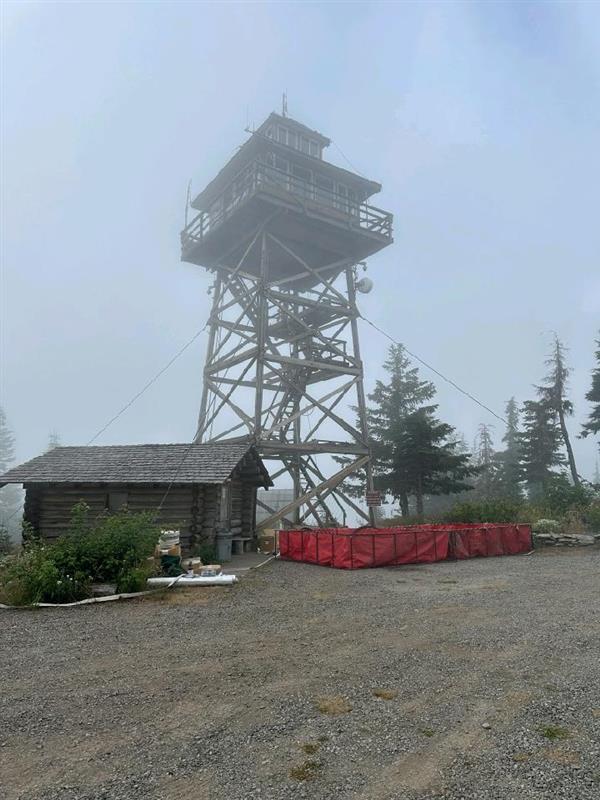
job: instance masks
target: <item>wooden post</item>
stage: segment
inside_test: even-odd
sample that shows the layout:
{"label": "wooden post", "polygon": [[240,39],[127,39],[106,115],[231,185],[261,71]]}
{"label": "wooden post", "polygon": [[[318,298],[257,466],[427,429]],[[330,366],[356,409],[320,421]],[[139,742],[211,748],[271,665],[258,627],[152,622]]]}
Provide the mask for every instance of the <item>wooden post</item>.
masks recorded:
{"label": "wooden post", "polygon": [[[359,313],[356,304],[356,294],[353,268],[347,267],[346,272],[347,287],[349,302],[353,312],[351,323],[354,355],[358,362],[360,370],[359,379],[356,384],[357,388],[358,410],[361,432],[365,442],[369,442],[369,435],[366,411],[366,401],[363,382],[363,367],[360,355],[360,346],[357,320]],[[366,464],[367,486],[367,491],[372,491],[374,488],[372,462],[372,449],[369,443],[369,458]],[[368,508],[371,527],[376,527],[376,516],[374,507]]]}
{"label": "wooden post", "polygon": [[262,406],[263,392],[264,358],[268,319],[267,320],[268,308],[267,299],[265,294],[268,275],[268,264],[267,235],[263,232],[261,238],[260,277],[258,281],[256,298],[257,302],[257,344],[256,367],[256,384],[254,426],[254,435],[255,441],[259,442],[262,432]]}
{"label": "wooden post", "polygon": [[230,517],[231,513],[231,488],[229,482],[225,482],[221,486],[219,512],[219,526],[222,531],[229,530],[231,526],[231,521]]}
{"label": "wooden post", "polygon": [[214,294],[210,319],[210,329],[205,363],[206,365],[204,372],[202,395],[197,427],[194,439],[195,442],[202,442],[205,431],[205,425],[207,410],[208,394],[209,390],[208,377],[206,373],[206,368],[211,364],[213,357],[215,338],[218,327],[217,317],[218,313],[218,307],[221,297],[221,277],[218,273],[214,287]]}

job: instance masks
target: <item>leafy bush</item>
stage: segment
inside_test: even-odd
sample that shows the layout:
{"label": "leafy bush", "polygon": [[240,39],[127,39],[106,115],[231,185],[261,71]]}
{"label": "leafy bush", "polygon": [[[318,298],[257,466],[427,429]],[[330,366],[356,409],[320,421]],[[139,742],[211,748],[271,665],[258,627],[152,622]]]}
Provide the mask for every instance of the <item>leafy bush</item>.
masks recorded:
{"label": "leafy bush", "polygon": [[5,526],[1,525],[0,528],[0,556],[8,554],[12,552],[13,548],[13,544],[9,533]]}
{"label": "leafy bush", "polygon": [[118,582],[120,577],[130,570],[138,566],[151,555],[158,539],[160,528],[153,523],[153,516],[151,512],[135,514],[124,511],[118,514],[103,516],[93,521],[89,521],[89,508],[83,504],[78,504],[74,509],[69,533],[55,543],[54,560],[64,572],[78,569],[93,577],[97,581]]}
{"label": "leafy bush", "polygon": [[546,486],[543,497],[543,505],[555,516],[561,516],[565,514],[574,507],[585,508],[590,505],[594,495],[593,489],[588,486],[581,484],[577,486],[573,485],[565,475],[558,475]]}
{"label": "leafy bush", "polygon": [[88,576],[80,570],[64,573],[53,560],[53,546],[45,547],[35,543],[3,566],[0,572],[0,601],[10,605],[28,605],[40,602],[57,603],[73,602],[89,596],[91,591],[91,582]]}
{"label": "leafy bush", "polygon": [[203,541],[196,544],[192,550],[192,556],[201,558],[203,564],[211,564],[216,562],[217,556],[215,545],[207,541]]}
{"label": "leafy bush", "polygon": [[3,602],[14,605],[27,605],[39,602],[70,602],[90,596],[92,580],[114,582],[121,592],[137,591],[144,586],[152,566],[145,562],[152,553],[159,534],[159,528],[154,524],[151,513],[133,514],[126,512],[90,520],[89,509],[84,503],[74,507],[69,533],[48,546],[32,540],[24,550],[0,569],[0,597]]}
{"label": "leafy bush", "polygon": [[585,512],[585,518],[588,525],[591,530],[596,533],[600,533],[600,498],[592,502]]}
{"label": "leafy bush", "polygon": [[557,520],[551,519],[540,519],[532,524],[532,530],[536,533],[560,533],[562,529],[561,524]]}
{"label": "leafy bush", "polygon": [[499,499],[479,502],[465,502],[457,504],[443,516],[446,522],[468,523],[486,522],[495,523],[518,522],[522,519],[522,508],[521,504],[506,500]]}
{"label": "leafy bush", "polygon": [[153,561],[136,567],[133,567],[121,573],[117,582],[117,593],[131,593],[143,591],[147,588],[147,579],[157,573],[157,568]]}

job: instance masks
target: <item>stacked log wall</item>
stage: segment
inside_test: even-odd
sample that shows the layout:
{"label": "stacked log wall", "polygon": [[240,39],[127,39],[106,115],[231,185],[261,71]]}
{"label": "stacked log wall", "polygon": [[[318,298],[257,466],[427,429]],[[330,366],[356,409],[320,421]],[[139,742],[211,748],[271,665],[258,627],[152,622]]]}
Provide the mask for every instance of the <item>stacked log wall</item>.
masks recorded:
{"label": "stacked log wall", "polygon": [[[43,539],[52,540],[67,532],[74,505],[83,501],[89,506],[92,519],[107,514],[107,495],[112,492],[127,493],[127,509],[134,513],[157,510],[165,496],[167,486],[161,485],[114,485],[109,486],[71,485],[27,487],[27,500],[25,516]],[[157,524],[162,528],[180,530],[182,547],[187,550],[194,544],[203,515],[203,486],[172,486],[157,517]]]}
{"label": "stacked log wall", "polygon": [[182,549],[185,555],[199,543],[213,543],[219,525],[224,524],[236,536],[255,537],[255,515],[256,489],[254,473],[250,476],[237,474],[225,485],[229,496],[228,508],[223,512],[221,498],[222,484],[199,484],[173,485],[168,492],[166,484],[110,484],[106,485],[76,484],[26,484],[25,518],[33,527],[38,535],[47,540],[54,540],[68,531],[73,507],[81,501],[89,506],[92,518],[106,515],[109,493],[124,493],[127,497],[127,508],[132,512],[155,511],[165,498],[157,518],[157,524],[163,529],[180,529]]}

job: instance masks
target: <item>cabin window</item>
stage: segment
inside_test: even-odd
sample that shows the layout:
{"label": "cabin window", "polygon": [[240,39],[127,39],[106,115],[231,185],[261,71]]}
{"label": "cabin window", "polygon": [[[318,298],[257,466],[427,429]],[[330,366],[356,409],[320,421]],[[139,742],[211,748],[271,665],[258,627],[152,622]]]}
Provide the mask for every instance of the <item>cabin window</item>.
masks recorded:
{"label": "cabin window", "polygon": [[311,181],[311,171],[300,166],[295,163],[292,168],[292,173],[297,177],[304,181],[309,182]]}
{"label": "cabin window", "polygon": [[357,216],[358,214],[358,198],[355,190],[348,188],[348,209],[350,214]]}
{"label": "cabin window", "polygon": [[116,513],[124,509],[128,503],[128,493],[121,491],[116,491],[107,493],[105,506],[110,513]]}
{"label": "cabin window", "polygon": [[318,201],[324,204],[332,205],[333,201],[333,196],[334,184],[332,179],[317,174],[315,177],[315,188],[316,186],[315,194]]}
{"label": "cabin window", "polygon": [[278,131],[278,139],[279,143],[283,144],[287,144],[287,129],[279,126]]}
{"label": "cabin window", "polygon": [[285,159],[278,155],[273,152],[266,153],[266,161],[268,165],[277,169],[285,172],[289,171],[289,162]]}
{"label": "cabin window", "polygon": [[320,153],[319,146],[317,142],[311,139],[309,144],[310,150],[310,155],[315,157],[319,157]]}
{"label": "cabin window", "polygon": [[306,197],[312,197],[312,175],[311,171],[293,163],[292,168],[292,173],[295,178],[292,183],[292,190]]}
{"label": "cabin window", "polygon": [[301,151],[307,154],[310,152],[309,139],[305,137],[301,137],[300,142],[301,146],[300,147]]}
{"label": "cabin window", "polygon": [[269,138],[273,138],[273,127],[271,126],[269,126],[266,131],[266,136]]}
{"label": "cabin window", "polygon": [[347,200],[348,191],[347,187],[343,184],[339,183],[337,185],[337,192],[334,204],[336,208],[346,213],[348,212],[348,198]]}
{"label": "cabin window", "polygon": [[290,147],[297,148],[297,137],[295,132],[291,131],[288,130],[288,142],[287,142]]}
{"label": "cabin window", "polygon": [[267,171],[267,181],[270,183],[275,183],[289,189],[289,178],[287,173],[289,172],[289,163],[288,161],[273,153],[268,153],[266,159],[268,165],[273,168]]}

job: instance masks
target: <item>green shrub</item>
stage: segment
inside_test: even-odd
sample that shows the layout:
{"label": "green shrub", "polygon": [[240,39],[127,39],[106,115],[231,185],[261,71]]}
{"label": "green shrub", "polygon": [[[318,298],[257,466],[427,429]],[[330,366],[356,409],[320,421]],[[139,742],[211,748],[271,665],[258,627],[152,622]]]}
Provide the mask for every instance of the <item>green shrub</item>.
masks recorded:
{"label": "green shrub", "polygon": [[118,582],[121,575],[138,566],[152,554],[161,530],[153,521],[153,516],[151,512],[135,514],[124,511],[118,514],[103,516],[96,520],[89,521],[89,509],[83,504],[78,504],[73,510],[72,522],[68,534],[60,538],[55,545],[54,557],[59,568],[66,572],[78,569],[93,577],[97,581]]}
{"label": "green shrub", "polygon": [[0,524],[0,556],[8,554],[12,552],[13,548],[13,543],[10,535],[6,527]]}
{"label": "green shrub", "polygon": [[4,565],[0,573],[0,601],[10,605],[29,605],[40,602],[55,603],[73,602],[89,596],[91,592],[91,582],[88,576],[80,570],[64,573],[53,560],[53,546],[45,547],[35,543]]}
{"label": "green shrub", "polygon": [[564,475],[557,475],[546,487],[543,496],[542,501],[545,507],[551,512],[552,516],[562,516],[575,506],[582,509],[588,507],[594,498],[594,493],[593,489],[586,485],[581,484],[576,486],[570,483],[569,479]]}
{"label": "green shrub", "polygon": [[151,556],[160,532],[155,524],[151,513],[131,514],[125,511],[115,515],[105,516],[91,520],[88,507],[81,503],[74,507],[69,533],[48,546],[31,539],[22,553],[0,567],[0,601],[13,605],[27,605],[39,602],[58,603],[75,601],[91,596],[91,581],[115,582],[121,592],[137,591],[145,586],[152,567],[146,560]]}
{"label": "green shrub", "polygon": [[557,520],[551,519],[542,519],[544,518],[538,520],[532,524],[532,530],[536,533],[560,533],[562,528],[561,524]]}
{"label": "green shrub", "polygon": [[139,566],[130,568],[122,572],[117,581],[117,593],[131,593],[143,591],[147,589],[147,579],[157,574],[156,564],[152,563],[147,563]]}
{"label": "green shrub", "polygon": [[215,545],[207,541],[203,541],[196,544],[192,550],[192,556],[201,558],[203,564],[211,564],[216,562],[217,556]]}
{"label": "green shrub", "polygon": [[562,517],[561,520],[561,527],[563,532],[571,534],[578,534],[586,532],[589,528],[585,518],[585,514],[586,510],[579,507],[575,506],[568,509]]}
{"label": "green shrub", "polygon": [[595,499],[586,510],[585,515],[585,519],[590,530],[596,533],[600,533],[600,499]]}
{"label": "green shrub", "polygon": [[467,523],[488,522],[492,523],[521,522],[522,504],[510,501],[498,499],[478,502],[465,502],[457,504],[444,515],[444,519],[448,522]]}

